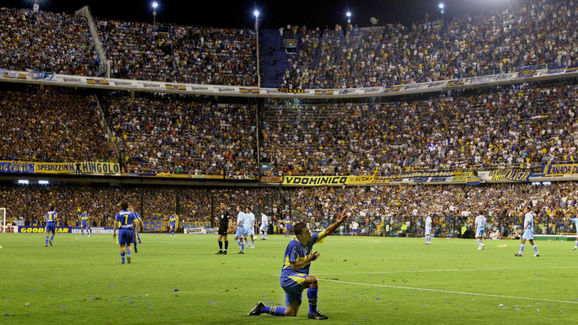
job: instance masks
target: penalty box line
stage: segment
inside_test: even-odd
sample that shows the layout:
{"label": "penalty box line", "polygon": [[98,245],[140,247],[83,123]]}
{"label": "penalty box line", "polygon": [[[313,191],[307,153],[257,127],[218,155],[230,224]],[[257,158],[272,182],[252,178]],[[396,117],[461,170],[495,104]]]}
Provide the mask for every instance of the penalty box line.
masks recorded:
{"label": "penalty box line", "polygon": [[353,282],[337,280],[326,279],[322,279],[318,278],[318,280],[337,283],[346,284],[375,287],[397,289],[411,290],[431,292],[464,295],[490,297],[512,299],[517,299],[537,301],[552,302],[571,304],[578,304],[578,302],[574,301],[558,300],[554,299],[540,298],[536,298],[516,296],[489,294],[469,292],[465,292],[448,290],[434,289],[411,287],[399,286],[385,285],[365,283]]}

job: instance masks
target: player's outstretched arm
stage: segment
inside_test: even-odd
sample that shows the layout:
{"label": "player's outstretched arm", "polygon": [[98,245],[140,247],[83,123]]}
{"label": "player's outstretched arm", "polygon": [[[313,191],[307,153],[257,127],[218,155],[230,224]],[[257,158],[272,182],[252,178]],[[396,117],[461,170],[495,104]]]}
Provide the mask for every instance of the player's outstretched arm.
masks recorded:
{"label": "player's outstretched arm", "polygon": [[335,231],[343,222],[346,218],[346,214],[348,210],[348,206],[345,206],[343,209],[342,213],[338,216],[337,221],[329,226],[325,229],[325,235],[328,235]]}

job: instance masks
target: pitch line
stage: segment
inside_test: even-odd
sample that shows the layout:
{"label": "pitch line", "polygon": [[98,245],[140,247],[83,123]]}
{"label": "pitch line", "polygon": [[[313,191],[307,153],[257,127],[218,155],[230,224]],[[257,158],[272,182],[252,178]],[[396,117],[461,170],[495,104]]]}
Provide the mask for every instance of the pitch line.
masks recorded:
{"label": "pitch line", "polygon": [[499,295],[457,291],[447,290],[433,289],[412,287],[398,286],[387,285],[373,284],[353,282],[344,281],[327,279],[319,279],[317,280],[339,283],[344,284],[348,284],[366,286],[378,287],[385,288],[400,289],[422,291],[453,294],[464,295],[476,296],[491,297],[511,299],[517,299],[538,301],[551,302],[563,303],[572,304],[578,304],[578,301],[569,301],[552,299],[540,298],[535,298],[516,296]]}
{"label": "pitch line", "polygon": [[[512,270],[526,270],[526,268],[512,267],[506,267],[502,268],[488,268],[466,269],[445,269],[423,270],[418,270],[396,271],[390,271],[368,272],[356,272],[334,273],[315,273],[315,275],[321,275],[319,276],[328,275],[350,275],[373,274],[390,274],[413,273],[424,273],[447,272],[475,271],[489,271]],[[559,269],[574,268],[578,268],[578,266],[556,266],[554,267],[537,267],[534,269]]]}

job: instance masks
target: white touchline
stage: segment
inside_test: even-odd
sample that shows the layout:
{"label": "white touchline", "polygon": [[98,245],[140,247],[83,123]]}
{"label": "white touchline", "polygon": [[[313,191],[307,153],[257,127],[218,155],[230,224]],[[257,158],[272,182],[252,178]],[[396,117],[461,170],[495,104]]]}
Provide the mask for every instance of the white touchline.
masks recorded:
{"label": "white touchline", "polygon": [[449,290],[432,289],[411,287],[397,286],[375,284],[361,283],[327,279],[322,279],[318,278],[318,280],[338,283],[347,284],[378,287],[387,288],[399,289],[412,290],[434,292],[454,294],[465,295],[477,296],[492,297],[512,299],[518,299],[540,301],[555,302],[571,304],[578,304],[578,301],[570,301],[551,299],[539,298],[535,298],[515,296],[499,295],[468,292],[453,291]]}
{"label": "white touchline", "polygon": [[[514,270],[518,269],[520,270],[524,270],[527,268],[515,267],[506,267],[502,268],[489,268],[467,269],[446,269],[424,270],[409,270],[401,271],[379,272],[356,272],[334,273],[314,273],[319,276],[326,275],[346,275],[369,274],[389,274],[412,273],[422,273],[445,272],[451,272],[474,271],[491,271],[510,270]],[[574,268],[578,268],[578,266],[555,266],[553,267],[535,267],[535,269],[555,269]]]}

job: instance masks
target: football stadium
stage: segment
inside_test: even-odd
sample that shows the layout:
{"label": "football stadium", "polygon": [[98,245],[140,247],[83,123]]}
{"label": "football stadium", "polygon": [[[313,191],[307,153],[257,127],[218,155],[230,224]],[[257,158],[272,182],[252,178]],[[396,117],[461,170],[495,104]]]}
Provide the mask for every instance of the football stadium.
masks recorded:
{"label": "football stadium", "polygon": [[578,21],[577,0],[464,0],[460,11],[451,6],[460,1],[384,1],[379,7],[408,13],[394,20],[362,1],[344,5],[341,15],[325,20],[333,11],[325,10],[307,24],[273,12],[288,11],[291,4],[247,5],[248,16],[230,25],[178,20],[170,0],[147,3],[146,16],[107,16],[97,2],[69,1],[73,7],[57,7],[58,0],[0,2],[0,324],[289,324],[321,321],[331,324],[572,324],[578,317]]}

